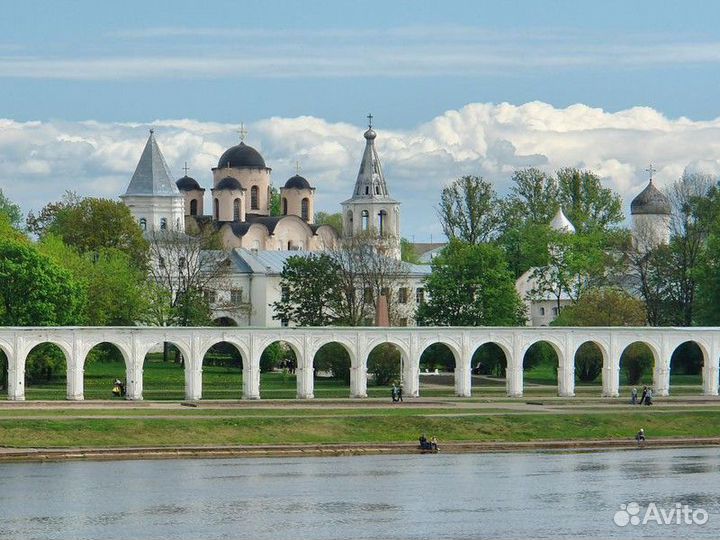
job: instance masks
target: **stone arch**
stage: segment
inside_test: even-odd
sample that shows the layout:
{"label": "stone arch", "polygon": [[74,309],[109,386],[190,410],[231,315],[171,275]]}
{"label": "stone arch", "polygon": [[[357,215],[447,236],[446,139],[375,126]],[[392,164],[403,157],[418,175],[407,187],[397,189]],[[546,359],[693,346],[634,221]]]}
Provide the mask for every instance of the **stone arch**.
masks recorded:
{"label": "stone arch", "polygon": [[308,359],[313,372],[313,392],[316,397],[321,393],[321,397],[339,397],[339,391],[347,391],[350,387],[354,361],[354,355],[351,347],[341,339],[325,341],[314,349],[312,356]]}
{"label": "stone arch", "polygon": [[197,384],[197,388],[193,388],[193,398],[198,399],[241,399],[243,391],[243,376],[245,367],[249,365],[249,356],[245,346],[237,340],[225,336],[213,340],[203,348],[203,353],[198,359],[199,364],[193,369],[193,373],[198,373],[196,381],[190,382],[193,386]]}
{"label": "stone arch", "polygon": [[[678,384],[692,384],[690,377],[697,376],[702,376],[704,366],[708,364],[710,356],[708,346],[700,340],[693,339],[689,339],[675,344],[669,357],[668,374],[668,386]],[[681,369],[680,362],[681,356],[690,357],[692,358],[690,362],[685,362]],[[679,378],[683,379],[681,383],[674,382]]]}
{"label": "stone arch", "polygon": [[[551,337],[543,337],[525,345],[522,349],[519,361],[523,380],[523,392],[527,391],[529,381],[538,385],[537,391],[542,391],[542,386],[547,386],[552,385],[558,387],[558,394],[561,380],[560,370],[564,364],[564,360],[563,350],[561,344]],[[530,353],[535,352],[539,355],[543,355],[542,344],[548,345],[555,356],[555,361],[547,358],[541,358],[536,366],[528,366],[527,362],[530,358]],[[526,373],[527,367],[532,367],[532,370]]]}
{"label": "stone arch", "polygon": [[[511,347],[499,340],[484,340],[472,344],[470,348],[471,390],[474,386],[478,390],[482,389],[483,393],[505,393],[506,388],[507,368],[511,365],[512,359]],[[498,351],[503,357],[498,357]]]}
{"label": "stone arch", "polygon": [[[21,363],[25,377],[25,386],[26,398],[29,389],[35,386],[46,386],[47,388],[43,391],[48,393],[48,397],[40,398],[41,399],[56,399],[65,398],[68,384],[68,371],[70,370],[72,357],[70,348],[67,344],[60,340],[49,338],[47,339],[37,339],[27,344],[26,352],[23,357]],[[28,363],[35,350],[47,345],[50,345],[61,352],[65,365],[65,373],[60,377],[54,377],[51,375],[45,380],[38,379],[34,385],[27,384],[32,372]],[[52,388],[55,386],[62,386],[64,390],[62,392],[58,389]]]}
{"label": "stone arch", "polygon": [[[659,347],[650,340],[638,339],[623,343],[617,362],[619,380],[623,381],[623,368],[628,374],[628,380],[630,377],[632,368],[627,364],[631,359],[630,354],[634,353],[631,347],[638,346],[638,350],[635,354],[641,355],[642,348],[649,350],[651,357],[651,361],[641,373],[641,378],[639,382],[634,382],[630,380],[625,381],[627,385],[642,384],[642,381],[649,379],[652,375],[655,366],[658,366],[661,357]],[[634,364],[640,360],[632,359]],[[621,385],[618,383],[618,390]]]}
{"label": "stone arch", "polygon": [[[83,394],[85,399],[108,399],[111,395],[109,383],[114,379],[127,380],[130,364],[129,356],[128,352],[124,346],[111,340],[96,340],[86,345],[85,353],[80,360],[80,367],[82,370]],[[121,369],[108,369],[108,363],[99,359],[95,362],[88,364],[88,360],[93,352],[102,345],[109,345],[120,354],[122,365]]]}
{"label": "stone arch", "polygon": [[607,346],[602,342],[596,339],[588,338],[580,341],[575,348],[572,354],[572,358],[575,370],[575,377],[580,386],[589,386],[599,379],[602,380],[603,374],[603,369],[607,364],[609,357]]}
{"label": "stone arch", "polygon": [[[144,396],[151,394],[151,399],[166,400],[184,399],[187,385],[187,374],[192,368],[193,358],[187,345],[180,340],[162,339],[145,341],[137,357],[137,364],[129,375],[128,390],[130,396],[136,393],[132,387],[136,376],[142,381],[139,386]],[[172,346],[178,351],[181,357],[182,363],[178,364],[173,357],[166,361],[150,360],[149,354],[153,354],[162,357],[166,343],[169,347],[168,355],[172,354],[171,350]],[[161,350],[153,351],[157,347]],[[136,374],[135,370],[141,370]],[[151,384],[147,384],[150,380]]]}
{"label": "stone arch", "polygon": [[[419,381],[424,388],[424,392],[428,391],[434,395],[445,395],[447,391],[452,391],[454,395],[463,396],[469,395],[466,382],[469,382],[470,366],[464,361],[459,349],[451,340],[445,340],[438,338],[421,343],[419,359]],[[431,361],[440,359],[440,367]]]}
{"label": "stone arch", "polygon": [[[416,386],[416,381],[404,381],[410,372],[418,373],[419,368],[412,369],[412,364],[419,364],[419,358],[411,359],[405,346],[401,341],[391,338],[375,339],[368,344],[367,351],[364,361],[365,368],[368,374],[368,378],[373,377],[374,386],[381,388],[379,392],[384,393],[383,388],[388,387],[398,381],[401,385]],[[396,359],[392,358],[395,350],[398,354]],[[418,395],[414,387],[413,394]]]}

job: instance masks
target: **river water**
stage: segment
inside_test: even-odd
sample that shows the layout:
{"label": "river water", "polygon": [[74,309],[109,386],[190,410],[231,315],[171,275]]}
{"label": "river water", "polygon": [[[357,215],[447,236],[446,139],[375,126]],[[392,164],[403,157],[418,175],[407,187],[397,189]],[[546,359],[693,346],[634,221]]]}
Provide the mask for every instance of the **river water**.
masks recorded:
{"label": "river water", "polygon": [[[718,449],[646,449],[593,453],[530,453],[249,459],[34,463],[0,465],[0,538],[137,539],[342,539],[611,538],[718,538],[720,534],[720,459]],[[621,505],[633,502],[640,504],[639,520],[651,503],[669,512],[678,503],[708,512],[705,525],[643,523],[618,526],[613,520]]]}

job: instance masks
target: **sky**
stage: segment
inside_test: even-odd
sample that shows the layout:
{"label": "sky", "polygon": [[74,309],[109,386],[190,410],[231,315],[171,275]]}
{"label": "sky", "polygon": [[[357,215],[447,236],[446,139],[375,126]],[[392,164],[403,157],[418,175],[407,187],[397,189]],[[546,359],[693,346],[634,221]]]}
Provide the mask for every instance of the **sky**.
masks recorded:
{"label": "sky", "polygon": [[513,170],[533,165],[550,171],[566,165],[592,169],[628,203],[647,181],[646,167],[652,161],[658,185],[669,185],[686,170],[720,173],[720,3],[644,1],[452,1],[239,1],[171,2],[126,0],[122,2],[0,0],[0,189],[26,211],[39,208],[70,190],[86,196],[118,197],[128,184],[151,126],[174,176],[180,177],[187,161],[191,176],[210,189],[211,169],[224,149],[237,143],[240,123],[248,130],[246,142],[262,152],[278,187],[295,172],[298,161],[303,175],[316,187],[316,209],[333,212],[351,194],[363,148],[367,113],[373,113],[378,147],[391,195],[402,202],[402,235],[419,242],[440,238],[442,232],[434,209],[444,185],[464,174],[479,174],[492,182],[500,195],[507,192]]}

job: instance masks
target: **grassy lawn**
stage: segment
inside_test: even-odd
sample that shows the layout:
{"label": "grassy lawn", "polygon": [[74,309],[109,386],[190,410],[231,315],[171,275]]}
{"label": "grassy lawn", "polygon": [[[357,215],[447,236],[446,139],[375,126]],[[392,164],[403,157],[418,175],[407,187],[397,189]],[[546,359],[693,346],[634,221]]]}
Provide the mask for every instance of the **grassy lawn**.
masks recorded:
{"label": "grassy lawn", "polygon": [[651,441],[653,437],[697,437],[720,436],[720,411],[671,411],[649,410],[614,411],[609,413],[517,414],[489,415],[480,414],[436,416],[408,408],[416,414],[382,414],[348,413],[325,417],[287,414],[281,417],[244,415],[230,418],[205,418],[155,419],[126,417],[122,418],[92,418],[22,419],[0,418],[0,440],[8,447],[52,447],[75,446],[96,447],[149,445],[153,446],[262,444],[377,443],[416,441],[419,433],[435,434],[442,442],[461,441],[508,441],[620,439],[631,440],[639,426],[643,426]]}

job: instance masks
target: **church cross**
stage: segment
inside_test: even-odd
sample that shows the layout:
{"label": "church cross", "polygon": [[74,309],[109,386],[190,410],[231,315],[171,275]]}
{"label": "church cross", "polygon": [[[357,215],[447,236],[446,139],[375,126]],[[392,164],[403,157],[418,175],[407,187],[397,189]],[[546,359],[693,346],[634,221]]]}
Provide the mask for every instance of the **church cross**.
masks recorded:
{"label": "church cross", "polygon": [[371,128],[372,128],[372,125],[373,115],[369,113],[367,116],[369,122],[368,123],[368,127]]}
{"label": "church cross", "polygon": [[649,172],[649,179],[651,183],[653,178],[653,173],[657,171],[658,170],[653,167],[652,163],[650,163],[649,167],[644,170],[648,172]]}
{"label": "church cross", "polygon": [[183,168],[185,173],[185,175],[186,177],[189,169],[189,167],[187,166],[187,162],[185,162],[185,164]]}
{"label": "church cross", "polygon": [[298,174],[299,176],[300,170],[300,165],[299,161],[296,161],[296,174]]}
{"label": "church cross", "polygon": [[248,132],[247,131],[244,127],[244,123],[242,122],[239,130],[238,131],[240,138],[241,142],[243,142]]}

